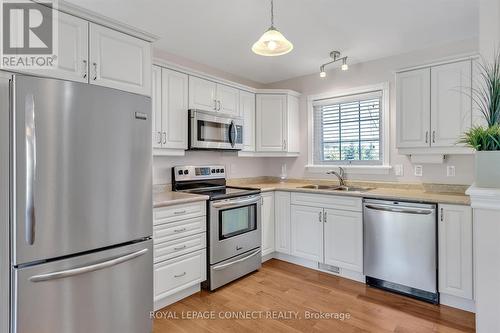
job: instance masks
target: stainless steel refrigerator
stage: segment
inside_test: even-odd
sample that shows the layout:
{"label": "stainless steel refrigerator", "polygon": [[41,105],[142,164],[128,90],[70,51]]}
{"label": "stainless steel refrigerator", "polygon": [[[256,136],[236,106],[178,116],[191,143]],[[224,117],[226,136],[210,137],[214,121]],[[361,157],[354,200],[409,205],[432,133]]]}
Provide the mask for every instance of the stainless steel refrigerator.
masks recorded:
{"label": "stainless steel refrigerator", "polygon": [[0,248],[1,288],[9,286],[10,295],[1,294],[2,311],[0,319],[9,317],[10,332],[29,333],[67,332],[78,333],[145,333],[151,331],[150,312],[153,308],[152,227],[152,157],[150,137],[151,129],[151,100],[147,97],[93,85],[21,75],[9,77],[2,75],[0,79],[0,97],[8,96],[9,102],[0,101],[0,175],[2,210],[0,217],[2,244]]}

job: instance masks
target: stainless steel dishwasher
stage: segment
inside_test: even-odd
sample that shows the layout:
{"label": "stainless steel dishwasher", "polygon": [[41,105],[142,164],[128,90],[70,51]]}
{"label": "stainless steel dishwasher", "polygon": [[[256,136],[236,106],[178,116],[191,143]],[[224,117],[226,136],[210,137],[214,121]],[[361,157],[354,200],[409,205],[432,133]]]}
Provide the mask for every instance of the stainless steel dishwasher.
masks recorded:
{"label": "stainless steel dishwasher", "polygon": [[372,286],[392,291],[433,303],[439,303],[437,288],[437,235],[436,205],[405,202],[365,199],[363,203],[364,238],[364,273],[366,277],[366,283]]}

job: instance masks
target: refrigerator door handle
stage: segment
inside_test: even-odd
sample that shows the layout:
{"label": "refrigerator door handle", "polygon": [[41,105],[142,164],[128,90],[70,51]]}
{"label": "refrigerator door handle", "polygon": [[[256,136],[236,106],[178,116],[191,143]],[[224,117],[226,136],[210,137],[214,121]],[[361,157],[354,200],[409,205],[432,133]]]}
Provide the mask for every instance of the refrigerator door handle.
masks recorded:
{"label": "refrigerator door handle", "polygon": [[25,220],[25,239],[28,245],[33,245],[35,240],[35,229],[36,219],[34,199],[34,191],[36,175],[36,163],[37,159],[36,152],[36,134],[34,96],[30,95],[26,97],[25,106],[25,133],[26,155],[26,197]]}
{"label": "refrigerator door handle", "polygon": [[40,275],[36,275],[29,278],[30,282],[40,282],[70,277],[103,269],[108,268],[133,259],[143,255],[148,252],[147,248],[116,258],[96,263],[91,265],[79,267],[71,269],[44,274]]}

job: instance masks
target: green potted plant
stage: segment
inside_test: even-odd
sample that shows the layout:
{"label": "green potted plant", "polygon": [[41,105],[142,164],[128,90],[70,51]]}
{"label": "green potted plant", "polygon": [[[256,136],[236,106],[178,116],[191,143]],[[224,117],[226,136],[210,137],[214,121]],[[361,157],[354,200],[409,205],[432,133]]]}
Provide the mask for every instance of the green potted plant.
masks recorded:
{"label": "green potted plant", "polygon": [[479,87],[472,89],[473,102],[484,118],[484,124],[479,126],[473,126],[469,131],[465,132],[461,142],[472,148],[476,151],[475,158],[475,185],[479,187],[491,187],[500,188],[500,52],[498,52],[491,63],[484,61],[479,65],[480,69],[480,78]]}

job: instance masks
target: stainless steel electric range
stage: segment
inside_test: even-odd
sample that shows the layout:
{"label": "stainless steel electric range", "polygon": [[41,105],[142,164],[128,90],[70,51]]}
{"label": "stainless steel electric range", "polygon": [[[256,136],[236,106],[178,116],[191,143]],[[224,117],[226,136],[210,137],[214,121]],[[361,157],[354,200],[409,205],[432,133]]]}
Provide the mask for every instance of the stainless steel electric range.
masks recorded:
{"label": "stainless steel electric range", "polygon": [[172,168],[172,190],[206,195],[210,197],[207,206],[208,253],[207,280],[204,284],[205,289],[214,290],[228,283],[261,267],[261,199],[260,190],[247,188],[226,186],[226,171],[224,166],[220,165],[210,166],[177,166]]}

